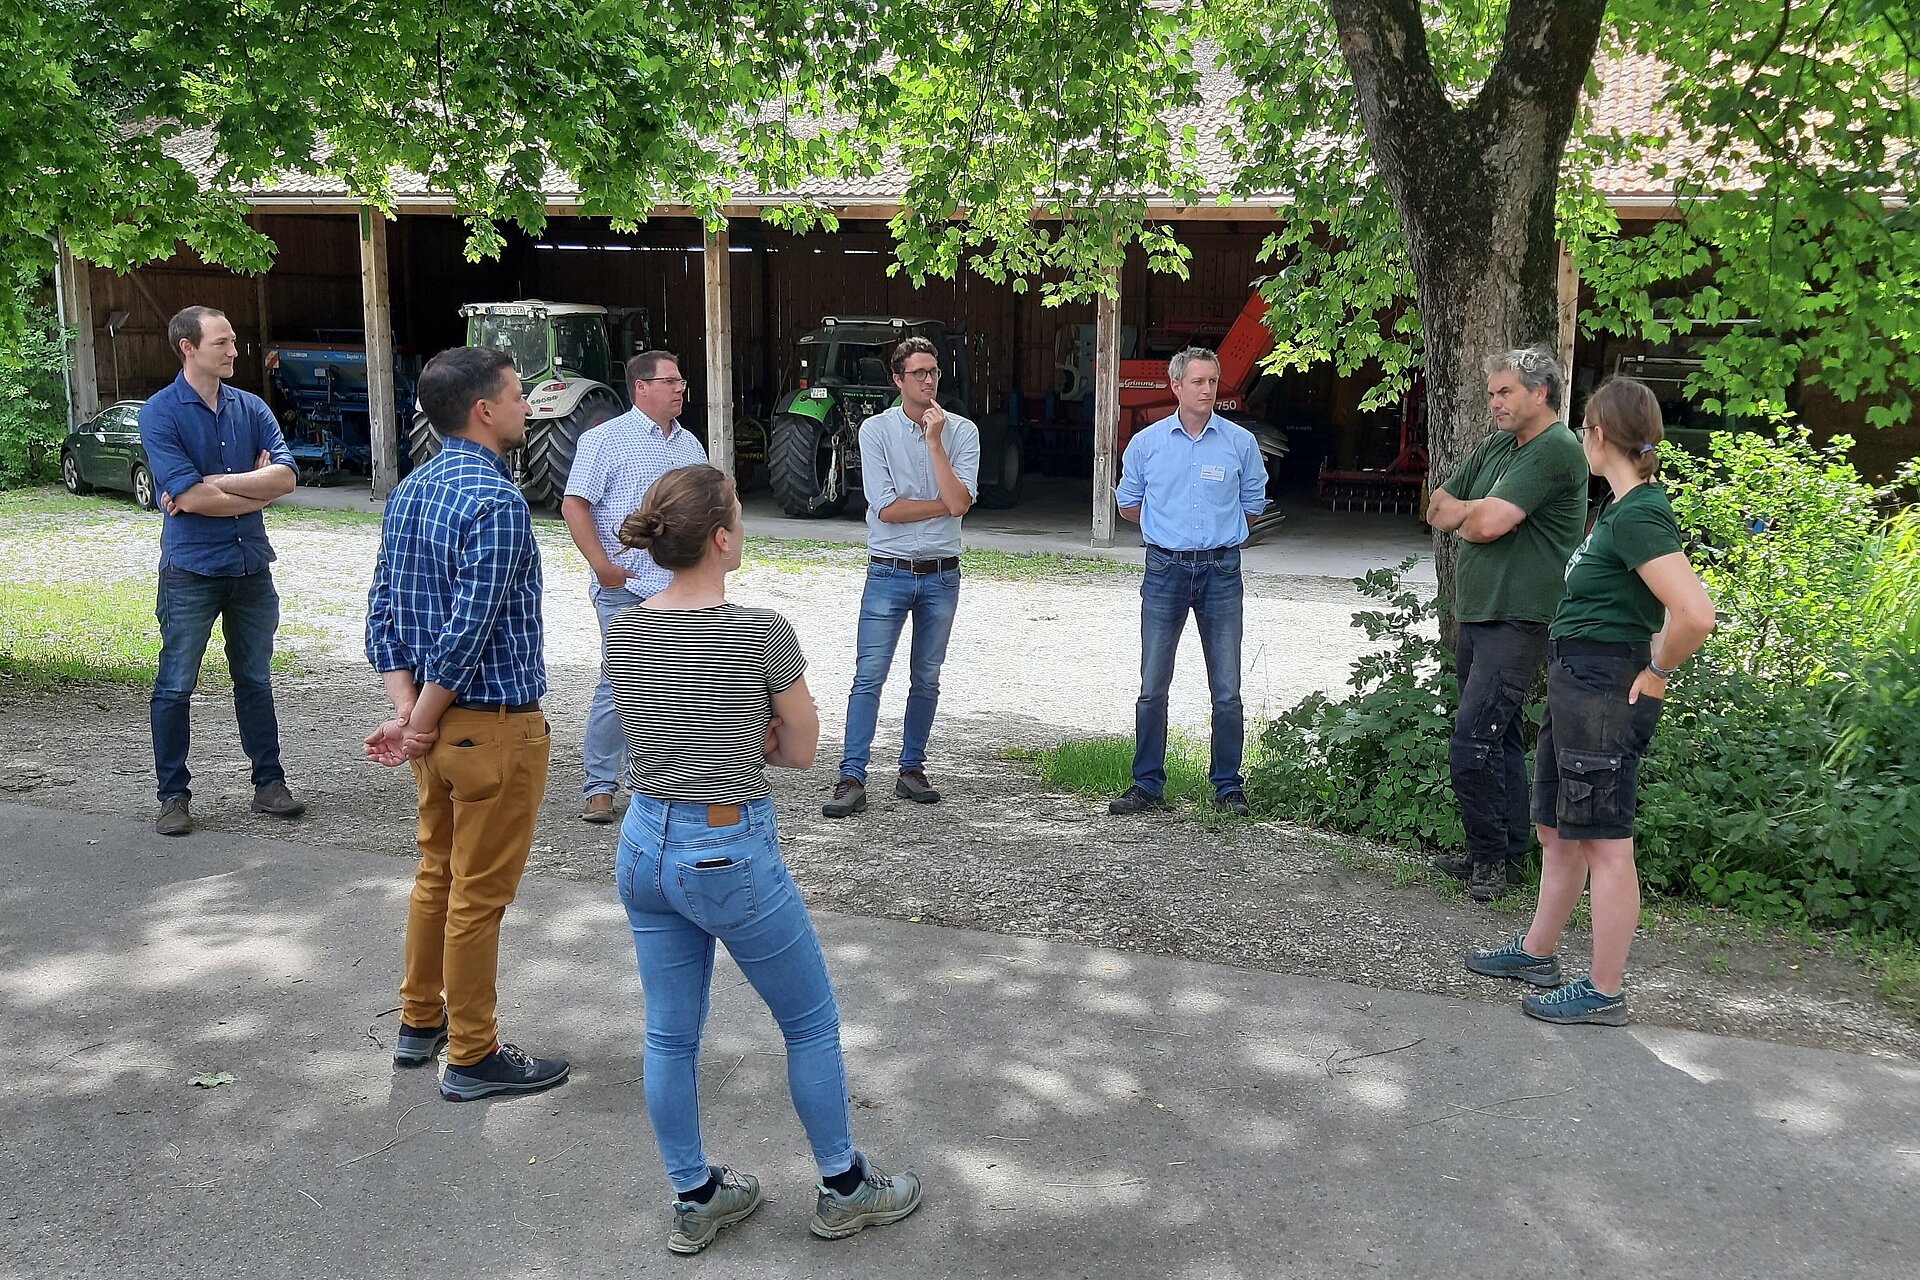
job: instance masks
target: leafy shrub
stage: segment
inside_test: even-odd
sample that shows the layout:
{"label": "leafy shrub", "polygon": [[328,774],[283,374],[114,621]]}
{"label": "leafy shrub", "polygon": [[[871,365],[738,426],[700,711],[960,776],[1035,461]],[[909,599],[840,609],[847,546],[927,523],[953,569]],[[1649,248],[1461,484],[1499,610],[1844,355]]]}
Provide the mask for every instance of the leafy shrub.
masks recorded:
{"label": "leafy shrub", "polygon": [[24,278],[13,283],[27,322],[11,343],[0,347],[0,489],[47,483],[58,476],[60,443],[67,431],[63,379],[67,361],[62,331],[51,309],[37,300],[34,284]]}
{"label": "leafy shrub", "polygon": [[1781,424],[1773,437],[1758,432],[1714,433],[1705,459],[1668,446],[1662,456],[1666,484],[1677,519],[1692,548],[1692,560],[1719,613],[1719,623],[1701,655],[1711,667],[1776,680],[1817,680],[1828,670],[1833,656],[1862,640],[1863,590],[1872,573],[1871,549],[1880,520],[1875,491],[1845,459],[1853,441],[1843,436],[1816,447],[1804,427]]}
{"label": "leafy shrub", "polygon": [[1354,614],[1353,622],[1376,647],[1354,662],[1349,682],[1355,693],[1338,702],[1316,692],[1274,720],[1262,731],[1260,758],[1248,769],[1249,800],[1260,809],[1338,831],[1367,836],[1409,848],[1464,849],[1464,836],[1450,783],[1446,748],[1458,695],[1452,656],[1435,638],[1436,601],[1423,598],[1404,581],[1412,558],[1394,568],[1376,570],[1354,581],[1361,593],[1383,606]]}

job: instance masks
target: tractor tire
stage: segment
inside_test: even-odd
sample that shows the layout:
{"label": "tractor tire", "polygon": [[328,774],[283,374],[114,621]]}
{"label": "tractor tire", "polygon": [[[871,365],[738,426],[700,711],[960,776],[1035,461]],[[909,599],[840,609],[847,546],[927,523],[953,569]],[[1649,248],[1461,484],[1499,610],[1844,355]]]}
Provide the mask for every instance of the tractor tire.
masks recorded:
{"label": "tractor tire", "polygon": [[424,412],[416,412],[411,421],[406,442],[406,457],[409,470],[417,468],[433,458],[442,450],[443,439],[438,429],[434,427]]}
{"label": "tractor tire", "polygon": [[828,518],[839,514],[846,508],[852,495],[848,452],[858,448],[851,430],[835,430],[807,417],[785,414],[776,417],[766,460],[769,485],[786,515],[802,518]]}
{"label": "tractor tire", "polygon": [[528,437],[520,452],[521,486],[530,506],[558,508],[563,498],[580,437],[587,431],[620,414],[624,407],[610,391],[596,389],[587,393],[570,413],[560,418],[530,425]]}
{"label": "tractor tire", "polygon": [[980,506],[990,509],[1008,509],[1017,505],[1021,499],[1025,478],[1024,453],[1024,433],[1013,427],[1005,415],[992,414],[980,426],[980,459],[977,486]]}

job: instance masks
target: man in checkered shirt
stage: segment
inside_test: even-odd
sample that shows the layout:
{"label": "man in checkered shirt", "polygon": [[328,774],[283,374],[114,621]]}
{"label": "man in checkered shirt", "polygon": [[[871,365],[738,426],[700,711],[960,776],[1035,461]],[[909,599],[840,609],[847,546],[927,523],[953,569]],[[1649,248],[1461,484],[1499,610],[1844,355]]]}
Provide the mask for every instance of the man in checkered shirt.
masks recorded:
{"label": "man in checkered shirt", "polygon": [[[674,354],[656,349],[632,357],[625,366],[634,408],[580,436],[561,507],[562,516],[590,571],[589,596],[598,616],[603,644],[608,623],[615,614],[668,586],[671,575],[658,567],[646,551],[622,546],[616,535],[621,524],[641,503],[651,485],[669,470],[706,461],[704,446],[677,422],[687,385]],[[584,821],[609,824],[615,816],[615,795],[626,774],[627,746],[603,667],[588,713],[584,745]]]}

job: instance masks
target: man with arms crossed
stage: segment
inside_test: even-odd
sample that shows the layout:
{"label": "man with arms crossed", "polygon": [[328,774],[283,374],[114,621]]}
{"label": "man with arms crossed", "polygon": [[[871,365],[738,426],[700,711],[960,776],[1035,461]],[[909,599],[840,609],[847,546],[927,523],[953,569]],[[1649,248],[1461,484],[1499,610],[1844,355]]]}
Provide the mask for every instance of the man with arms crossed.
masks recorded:
{"label": "man with arms crossed", "polygon": [[160,807],[156,832],[180,837],[190,833],[190,705],[214,621],[222,623],[241,743],[252,764],[253,811],[291,819],[305,810],[286,785],[269,671],[280,606],[269,565],[275,558],[260,511],[296,487],[295,464],[272,413],[259,397],[225,385],[238,357],[235,331],[222,312],[192,305],[170,318],[167,336],[183,366],[175,381],[147,401],[140,414],[140,438],[164,514],[156,609],[162,644],[149,710]]}
{"label": "man with arms crossed", "polygon": [[395,714],[365,739],[366,755],[384,765],[411,762],[418,786],[418,864],[408,920],[396,1065],[423,1065],[448,1046],[440,1090],[450,1101],[533,1092],[564,1082],[570,1066],[564,1058],[539,1059],[497,1038],[496,985],[500,923],[522,877],[547,776],[551,737],[538,700],[547,688],[542,654],[541,569],[527,504],[511,477],[504,454],[524,442],[527,406],[517,374],[505,352],[462,346],[430,360],[417,383],[421,405],[446,438],[444,450],[404,479],[388,500],[368,610],[366,656],[381,675]]}
{"label": "man with arms crossed", "polygon": [[608,622],[622,609],[643,600],[667,586],[672,576],[658,567],[646,551],[621,545],[616,534],[622,522],[638,508],[653,483],[671,469],[707,461],[704,446],[676,421],[684,402],[687,385],[674,354],[656,349],[632,357],[625,368],[634,406],[626,413],[588,430],[579,440],[561,507],[562,516],[590,571],[590,599],[597,613],[602,641],[602,673],[595,688],[584,732],[584,821],[607,824],[615,817],[615,796],[626,775],[626,741],[604,671],[604,640]]}
{"label": "man with arms crossed", "polygon": [[1123,815],[1164,809],[1168,698],[1178,644],[1189,612],[1194,616],[1200,636],[1212,702],[1210,772],[1215,808],[1234,815],[1248,814],[1243,778],[1244,712],[1240,691],[1243,603],[1240,547],[1265,504],[1267,473],[1253,433],[1215,414],[1220,362],[1212,350],[1190,347],[1171,358],[1168,375],[1177,401],[1177,412],[1134,435],[1123,456],[1123,474],[1115,494],[1121,516],[1142,526],[1147,568],[1142,585],[1141,691],[1136,702],[1136,740],[1131,787],[1110,803],[1110,814]]}
{"label": "man with arms crossed", "polygon": [[1532,828],[1529,819],[1530,784],[1520,714],[1545,661],[1549,624],[1564,593],[1565,565],[1584,534],[1589,472],[1581,445],[1564,423],[1564,381],[1554,354],[1527,347],[1488,360],[1490,412],[1495,429],[1431,496],[1427,520],[1435,530],[1460,537],[1455,592],[1459,633],[1455,655],[1461,702],[1449,744],[1450,771],[1465,830],[1467,854],[1436,859],[1438,869],[1469,882],[1470,895],[1478,901],[1492,901],[1523,881]]}
{"label": "man with arms crossed", "polygon": [[866,808],[866,778],[882,690],[902,629],[912,619],[909,684],[895,796],[928,805],[941,798],[925,774],[925,753],[938,701],[940,672],[958,603],[961,520],[976,499],[980,436],[973,421],[946,413],[936,401],[940,371],[938,353],[930,340],[914,336],[897,345],[890,364],[902,403],[864,421],[860,433],[861,461],[868,513],[870,561],[858,625],[856,671],[848,703],[840,777],[822,813],[829,818],[845,818]]}

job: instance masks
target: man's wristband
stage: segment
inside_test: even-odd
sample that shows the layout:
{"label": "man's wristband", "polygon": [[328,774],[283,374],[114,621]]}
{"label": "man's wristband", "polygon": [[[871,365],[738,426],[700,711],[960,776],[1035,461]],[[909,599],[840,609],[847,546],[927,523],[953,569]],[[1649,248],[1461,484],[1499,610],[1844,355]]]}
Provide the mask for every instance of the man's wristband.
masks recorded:
{"label": "man's wristband", "polygon": [[1664,680],[1671,679],[1677,672],[1677,667],[1673,669],[1664,669],[1650,659],[1647,668],[1654,674]]}

